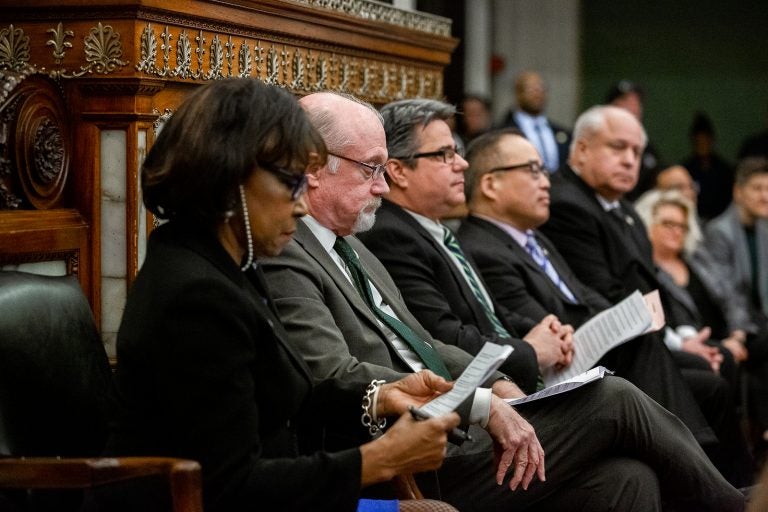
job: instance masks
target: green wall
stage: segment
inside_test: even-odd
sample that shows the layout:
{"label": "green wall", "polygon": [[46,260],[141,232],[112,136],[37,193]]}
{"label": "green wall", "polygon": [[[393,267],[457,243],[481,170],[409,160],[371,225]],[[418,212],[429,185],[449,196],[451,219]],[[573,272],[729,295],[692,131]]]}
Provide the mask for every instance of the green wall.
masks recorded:
{"label": "green wall", "polygon": [[583,0],[583,34],[581,51],[583,76],[582,109],[603,101],[609,85],[624,77],[642,84],[646,92],[644,123],[650,137],[666,161],[677,161],[689,154],[688,129],[695,110],[705,110],[712,118],[717,135],[719,152],[728,160],[734,161],[742,140],[747,136],[768,127],[768,3],[755,1],[682,0],[674,1]]}

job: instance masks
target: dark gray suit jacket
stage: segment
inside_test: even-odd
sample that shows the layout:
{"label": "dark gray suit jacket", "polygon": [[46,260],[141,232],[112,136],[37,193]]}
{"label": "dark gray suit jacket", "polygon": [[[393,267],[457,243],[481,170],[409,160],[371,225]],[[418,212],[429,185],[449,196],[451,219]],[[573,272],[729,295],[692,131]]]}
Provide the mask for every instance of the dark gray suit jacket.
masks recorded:
{"label": "dark gray suit jacket", "polygon": [[[718,269],[721,279],[732,282],[734,290],[733,300],[741,301],[740,306],[746,308],[751,301],[752,285],[752,268],[747,241],[736,206],[732,204],[725,212],[708,223],[706,227],[704,244],[708,252],[718,265]],[[763,313],[768,315],[768,219],[759,219],[755,226],[757,240],[759,287],[758,291]]]}
{"label": "dark gray suit jacket", "polygon": [[[279,257],[265,260],[262,265],[281,318],[289,334],[290,339],[302,354],[317,378],[326,378],[332,376],[360,380],[385,379],[391,382],[413,372],[390,343],[378,320],[354,287],[305,224],[300,221],[294,238]],[[437,350],[452,376],[457,378],[472,358],[465,351],[432,338],[407,309],[398,289],[381,263],[354,236],[345,238],[357,253],[371,281],[399,318]]]}

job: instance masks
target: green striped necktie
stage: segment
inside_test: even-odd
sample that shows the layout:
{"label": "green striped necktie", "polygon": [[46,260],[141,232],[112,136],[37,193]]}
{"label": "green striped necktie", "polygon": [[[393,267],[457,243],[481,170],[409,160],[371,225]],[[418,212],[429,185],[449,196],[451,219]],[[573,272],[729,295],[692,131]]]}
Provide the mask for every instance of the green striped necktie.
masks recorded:
{"label": "green striped necktie", "polygon": [[398,319],[390,315],[378,308],[373,299],[368,277],[360,262],[358,257],[354,250],[344,238],[337,237],[334,248],[348,268],[356,289],[373,313],[398,336],[405,341],[420,358],[427,368],[448,380],[453,380],[442,360],[432,346],[423,340],[409,327]]}
{"label": "green striped necktie", "polygon": [[448,228],[443,225],[443,238],[445,245],[448,249],[456,258],[459,262],[461,266],[467,282],[476,298],[481,305],[488,319],[491,323],[496,333],[500,336],[510,338],[510,334],[503,326],[493,310],[492,306],[488,301],[482,291],[481,285],[477,280],[456,238]]}

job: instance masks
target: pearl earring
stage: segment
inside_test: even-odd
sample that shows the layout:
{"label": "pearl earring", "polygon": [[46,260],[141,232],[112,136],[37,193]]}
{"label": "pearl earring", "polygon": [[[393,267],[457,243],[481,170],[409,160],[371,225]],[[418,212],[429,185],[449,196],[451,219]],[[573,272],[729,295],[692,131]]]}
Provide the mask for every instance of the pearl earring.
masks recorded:
{"label": "pearl earring", "polygon": [[243,185],[239,186],[244,223],[247,241],[247,246],[248,256],[245,265],[240,268],[244,273],[248,268],[252,266],[254,257],[253,252],[253,242],[249,219],[249,216],[246,204],[246,197]]}

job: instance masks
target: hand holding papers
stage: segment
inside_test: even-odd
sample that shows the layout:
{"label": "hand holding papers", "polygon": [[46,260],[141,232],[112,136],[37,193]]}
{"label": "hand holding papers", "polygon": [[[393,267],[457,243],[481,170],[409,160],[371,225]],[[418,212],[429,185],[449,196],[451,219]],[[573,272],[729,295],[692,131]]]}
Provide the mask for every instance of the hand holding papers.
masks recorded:
{"label": "hand holding papers", "polygon": [[510,346],[503,346],[486,342],[483,348],[455,382],[452,390],[440,396],[426,404],[419,409],[414,409],[414,416],[432,417],[445,415],[453,411],[465,400],[474,393],[475,389],[490,377],[490,376],[509,355],[514,349]]}
{"label": "hand holding papers", "polygon": [[548,387],[569,380],[593,367],[598,360],[611,349],[639,335],[660,329],[664,324],[664,313],[657,290],[644,296],[638,290],[616,305],[596,315],[574,332],[573,339],[575,348],[573,362],[566,368],[559,371],[548,369],[543,372],[544,383]]}

